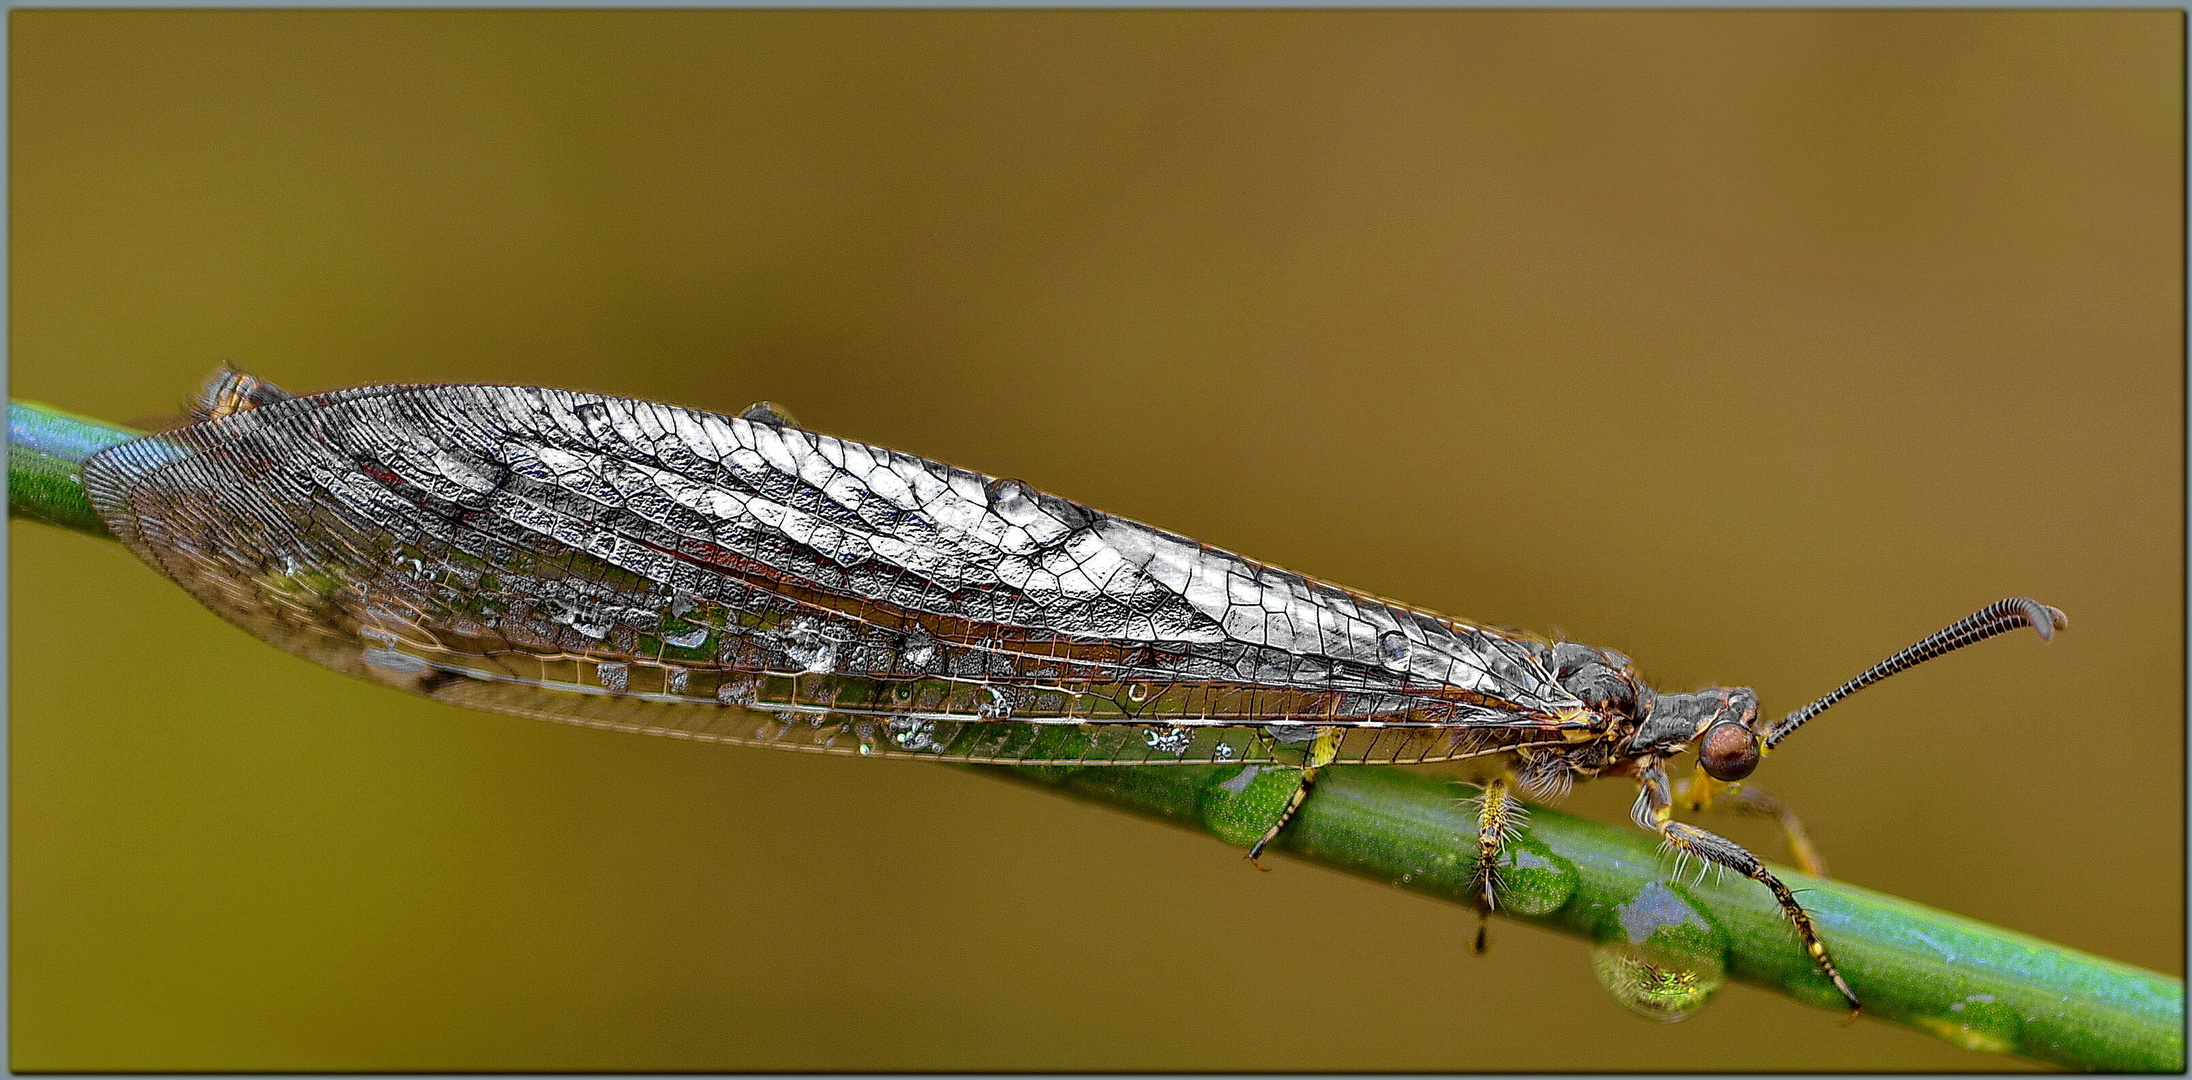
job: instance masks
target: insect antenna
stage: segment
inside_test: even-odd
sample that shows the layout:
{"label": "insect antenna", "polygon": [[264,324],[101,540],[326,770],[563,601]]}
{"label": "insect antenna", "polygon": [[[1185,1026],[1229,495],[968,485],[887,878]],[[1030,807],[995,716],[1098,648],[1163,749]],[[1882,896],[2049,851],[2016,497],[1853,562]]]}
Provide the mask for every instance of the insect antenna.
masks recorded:
{"label": "insect antenna", "polygon": [[2024,597],[2001,600],[1926,638],[1878,664],[1823,697],[1780,720],[1765,733],[1764,747],[1769,750],[1807,721],[1856,691],[1915,665],[2022,626],[2032,626],[2044,640],[2051,638],[2054,631],[2068,627],[2064,612]]}

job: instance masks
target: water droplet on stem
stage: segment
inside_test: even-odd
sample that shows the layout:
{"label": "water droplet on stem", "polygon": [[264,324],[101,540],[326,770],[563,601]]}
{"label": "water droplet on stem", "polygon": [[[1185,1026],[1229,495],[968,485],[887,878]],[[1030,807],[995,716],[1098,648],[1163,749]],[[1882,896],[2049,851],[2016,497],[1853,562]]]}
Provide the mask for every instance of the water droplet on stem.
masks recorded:
{"label": "water droplet on stem", "polygon": [[1679,1021],[1703,1007],[1726,980],[1727,940],[1674,885],[1656,880],[1647,884],[1633,901],[1614,909],[1600,925],[1592,952],[1593,971],[1619,1003],[1639,1015],[1665,1022]]}

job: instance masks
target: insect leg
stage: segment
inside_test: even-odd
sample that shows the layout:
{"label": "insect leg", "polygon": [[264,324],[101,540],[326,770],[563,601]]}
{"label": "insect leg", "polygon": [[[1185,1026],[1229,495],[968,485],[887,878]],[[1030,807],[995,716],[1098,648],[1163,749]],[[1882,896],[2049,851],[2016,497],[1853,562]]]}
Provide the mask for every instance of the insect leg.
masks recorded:
{"label": "insect leg", "polygon": [[1471,950],[1480,956],[1486,951],[1488,918],[1496,906],[1496,891],[1499,883],[1498,858],[1507,838],[1518,826],[1527,813],[1512,794],[1510,778],[1504,773],[1486,784],[1477,800],[1479,824],[1477,836],[1478,856],[1471,883],[1478,896],[1479,926]]}
{"label": "insect leg", "polygon": [[1336,758],[1344,729],[1333,727],[1317,728],[1317,735],[1300,770],[1297,785],[1281,814],[1254,844],[1246,858],[1260,870],[1270,870],[1260,863],[1260,857],[1269,844],[1273,842],[1306,800],[1320,768]]}
{"label": "insect leg", "polygon": [[[1826,866],[1798,816],[1784,804],[1761,791],[1742,783],[1731,784],[1716,780],[1700,769],[1692,774],[1684,789],[1683,804],[1692,811],[1719,809],[1775,818],[1780,825],[1793,859],[1801,871],[1811,876],[1826,876]],[[1716,788],[1724,801],[1717,808],[1714,801]]]}
{"label": "insect leg", "polygon": [[1809,956],[1836,986],[1854,1013],[1863,1007],[1831,959],[1813,921],[1786,886],[1745,849],[1726,838],[1672,819],[1673,799],[1664,766],[1655,762],[1638,770],[1637,777],[1641,790],[1632,815],[1639,825],[1659,833],[1678,853],[1694,856],[1712,864],[1731,869],[1766,886],[1793,925]]}
{"label": "insect leg", "polygon": [[1306,799],[1314,783],[1318,770],[1314,766],[1300,770],[1295,788],[1286,806],[1277,819],[1254,844],[1246,857],[1259,870],[1268,871],[1272,868],[1261,865],[1260,857],[1269,844],[1273,842]]}

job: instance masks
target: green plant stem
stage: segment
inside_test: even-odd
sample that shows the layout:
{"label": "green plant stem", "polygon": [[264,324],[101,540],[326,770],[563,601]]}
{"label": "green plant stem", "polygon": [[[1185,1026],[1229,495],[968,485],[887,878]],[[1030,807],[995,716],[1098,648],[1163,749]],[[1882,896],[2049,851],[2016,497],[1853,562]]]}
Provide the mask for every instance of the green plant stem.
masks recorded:
{"label": "green plant stem", "polygon": [[[2183,989],[2181,981],[1861,888],[1773,868],[1801,896],[1871,1017],[1897,1021],[1965,1046],[2076,1068],[2116,1071],[2180,1071],[2183,1067]],[[1328,767],[1297,817],[1273,847],[1306,860],[1456,903],[1470,904],[1473,858],[1454,856],[1474,846],[1474,812],[1460,797],[1474,792],[1439,777],[1387,767]],[[1523,835],[1575,876],[1573,893],[1553,911],[1505,915],[1589,939],[1600,939],[1658,883],[1664,888],[1670,868],[1652,835],[1534,806]],[[1838,995],[1807,959],[1767,891],[1746,879],[1675,888],[1727,937],[1729,977],[1827,1009],[1842,1010]],[[1090,768],[1072,770],[1018,769],[1016,779],[1192,828],[1206,828],[1212,792],[1238,768]]]}
{"label": "green plant stem", "polygon": [[45,405],[11,400],[8,460],[10,514],[108,539],[113,537],[91,508],[82,487],[78,468],[85,459],[103,449],[137,437],[143,433],[79,416]]}
{"label": "green plant stem", "polygon": [[[1888,896],[1776,867],[1775,872],[1801,895],[1870,1016],[1919,1028],[1963,1046],[2074,1068],[2119,1071],[2183,1071],[2183,982]],[[1640,912],[1693,911],[1709,926],[1713,950],[1724,948],[1728,976],[1829,1010],[1842,1008],[1831,986],[1809,961],[1766,891],[1745,879],[1670,884],[1669,865],[1650,834],[1533,806],[1527,825],[1508,846],[1522,862],[1508,868],[1512,903],[1501,914],[1600,942],[1634,923]],[[1330,767],[1274,848],[1298,858],[1456,903],[1471,904],[1475,821],[1454,782],[1390,767]],[[988,773],[1242,842],[1255,832],[1242,826],[1238,805],[1254,780],[1238,766],[1139,768],[978,768]],[[76,467],[89,455],[138,433],[34,404],[10,402],[10,513],[111,540],[84,497]]]}

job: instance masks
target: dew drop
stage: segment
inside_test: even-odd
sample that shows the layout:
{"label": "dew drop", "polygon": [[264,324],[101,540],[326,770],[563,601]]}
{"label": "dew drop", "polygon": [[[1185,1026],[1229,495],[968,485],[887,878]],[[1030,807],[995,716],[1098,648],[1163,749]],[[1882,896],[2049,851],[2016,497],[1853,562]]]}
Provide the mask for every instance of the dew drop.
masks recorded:
{"label": "dew drop", "polygon": [[1034,502],[1035,490],[1019,479],[1004,478],[991,481],[984,488],[992,508],[1002,516],[1010,517],[1029,508]]}
{"label": "dew drop", "polygon": [[1592,951],[1592,964],[1599,980],[1623,1006],[1644,1017],[1665,1022],[1679,1021],[1701,1008],[1726,981],[1727,940],[1676,888],[1658,880],[1646,884],[1635,899],[1614,909],[1599,926]]}
{"label": "dew drop", "polygon": [[783,406],[763,399],[752,404],[738,414],[739,419],[774,427],[799,429],[801,426],[791,412]]}
{"label": "dew drop", "polygon": [[607,406],[598,402],[582,403],[574,408],[574,413],[597,444],[607,442],[613,431],[613,424],[609,416]]}
{"label": "dew drop", "polygon": [[1556,855],[1544,844],[1525,834],[1510,838],[1501,848],[1498,869],[1498,898],[1500,906],[1511,913],[1529,917],[1547,916],[1565,907],[1578,888],[1580,876],[1574,865]]}
{"label": "dew drop", "polygon": [[1398,630],[1389,630],[1380,635],[1379,642],[1380,656],[1388,667],[1404,668],[1408,665],[1412,649],[1406,634]]}
{"label": "dew drop", "polygon": [[805,673],[816,674],[832,671],[836,666],[838,655],[838,643],[827,634],[824,627],[816,620],[802,617],[787,621],[782,632],[782,647],[787,659]]}
{"label": "dew drop", "polygon": [[901,637],[898,662],[900,669],[909,674],[920,675],[929,673],[937,665],[938,653],[935,639],[921,628],[916,627],[906,631]]}
{"label": "dew drop", "polygon": [[620,694],[626,690],[629,680],[629,664],[614,661],[613,663],[598,663],[596,669],[599,680],[604,688]]}
{"label": "dew drop", "polygon": [[897,718],[887,722],[887,728],[892,742],[907,750],[915,752],[925,752],[943,749],[935,737],[935,721],[923,719]]}
{"label": "dew drop", "polygon": [[1701,1008],[1725,981],[1724,965],[1679,954],[1645,950],[1625,944],[1601,942],[1591,950],[1595,975],[1621,1005],[1646,1018],[1670,1023],[1682,1020]]}
{"label": "dew drop", "polygon": [[1129,683],[1126,688],[1126,694],[1130,701],[1137,703],[1145,702],[1150,694],[1150,686],[1145,683]]}
{"label": "dew drop", "polygon": [[703,645],[707,639],[709,632],[707,628],[702,627],[683,633],[662,635],[662,640],[665,644],[679,648],[697,648]]}
{"label": "dew drop", "polygon": [[1213,749],[1213,756],[1220,761],[1227,761],[1233,759],[1237,753],[1232,744],[1220,741]]}
{"label": "dew drop", "polygon": [[1183,727],[1173,727],[1163,729],[1151,728],[1144,731],[1145,742],[1153,749],[1162,753],[1179,754],[1185,752],[1192,744],[1194,735],[1191,729]]}
{"label": "dew drop", "polygon": [[1014,696],[1009,688],[993,686],[985,686],[981,689],[987,698],[977,707],[977,715],[985,719],[998,720],[1008,719],[1013,715],[1015,707]]}
{"label": "dew drop", "polygon": [[587,637],[598,640],[606,637],[613,625],[613,618],[605,612],[583,610],[573,605],[550,600],[547,604],[549,617],[552,621],[569,627],[576,632]]}
{"label": "dew drop", "polygon": [[666,692],[672,694],[681,694],[685,692],[688,685],[690,673],[687,669],[673,667],[666,669],[665,680]]}

